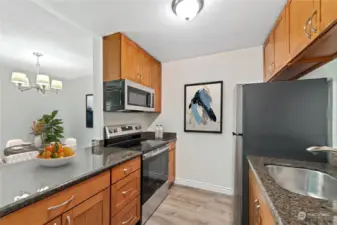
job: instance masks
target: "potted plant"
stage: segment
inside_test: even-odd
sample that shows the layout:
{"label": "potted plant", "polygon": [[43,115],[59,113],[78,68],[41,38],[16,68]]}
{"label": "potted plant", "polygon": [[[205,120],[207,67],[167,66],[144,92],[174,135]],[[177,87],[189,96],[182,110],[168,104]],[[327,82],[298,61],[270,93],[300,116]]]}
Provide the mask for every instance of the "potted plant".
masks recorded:
{"label": "potted plant", "polygon": [[63,138],[64,138],[63,133],[64,133],[64,129],[62,126],[63,122],[62,119],[58,119],[56,118],[58,111],[56,110],[49,114],[44,114],[38,121],[39,123],[43,123],[44,125],[44,129],[43,138],[44,144],[48,144],[54,142],[61,142],[60,139]]}

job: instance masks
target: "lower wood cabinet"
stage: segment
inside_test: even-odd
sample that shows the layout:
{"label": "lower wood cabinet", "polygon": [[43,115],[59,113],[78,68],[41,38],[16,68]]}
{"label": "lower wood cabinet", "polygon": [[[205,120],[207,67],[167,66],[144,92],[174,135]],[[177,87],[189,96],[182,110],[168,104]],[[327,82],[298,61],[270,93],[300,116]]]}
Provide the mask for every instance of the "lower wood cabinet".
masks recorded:
{"label": "lower wood cabinet", "polygon": [[116,183],[111,186],[111,216],[115,215],[125,207],[136,197],[140,194],[140,170],[137,170],[137,171]]}
{"label": "lower wood cabinet", "polygon": [[62,215],[62,225],[109,225],[110,215],[110,206],[109,208],[110,201],[110,188],[108,188],[103,191],[87,200],[69,211]]}
{"label": "lower wood cabinet", "polygon": [[61,217],[59,217],[50,222],[45,225],[61,225],[62,224],[61,221]]}
{"label": "lower wood cabinet", "polygon": [[174,183],[176,174],[176,156],[175,158],[176,152],[176,147],[175,149],[176,143],[174,142],[170,142],[169,145],[169,174],[168,178],[169,186],[170,186]]}
{"label": "lower wood cabinet", "polygon": [[258,184],[254,175],[250,169],[249,172],[249,224],[252,225],[275,225],[275,221],[274,218],[271,213],[267,203],[261,191],[259,184]]}
{"label": "lower wood cabinet", "polygon": [[141,208],[140,196],[139,196],[134,199],[121,211],[114,217],[113,217],[111,221],[111,225],[135,225],[140,219],[140,206]]}

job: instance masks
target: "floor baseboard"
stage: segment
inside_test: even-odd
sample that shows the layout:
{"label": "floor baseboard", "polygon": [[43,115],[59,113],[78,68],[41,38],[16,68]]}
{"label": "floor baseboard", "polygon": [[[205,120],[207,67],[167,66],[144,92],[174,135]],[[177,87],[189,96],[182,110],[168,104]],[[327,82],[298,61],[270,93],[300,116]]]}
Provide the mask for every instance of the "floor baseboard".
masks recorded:
{"label": "floor baseboard", "polygon": [[220,193],[228,195],[233,195],[233,189],[231,188],[224,187],[207,183],[196,181],[189,180],[180,178],[176,178],[175,180],[175,184],[185,186],[201,189],[214,192]]}

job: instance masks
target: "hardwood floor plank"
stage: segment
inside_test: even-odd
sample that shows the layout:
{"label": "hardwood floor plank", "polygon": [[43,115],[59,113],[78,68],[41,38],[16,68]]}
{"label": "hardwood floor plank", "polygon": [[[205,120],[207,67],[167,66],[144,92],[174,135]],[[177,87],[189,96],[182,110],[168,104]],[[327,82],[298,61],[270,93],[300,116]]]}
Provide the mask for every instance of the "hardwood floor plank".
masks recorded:
{"label": "hardwood floor plank", "polygon": [[173,186],[170,191],[169,195],[145,225],[232,225],[232,197],[225,195],[192,188],[180,186]]}

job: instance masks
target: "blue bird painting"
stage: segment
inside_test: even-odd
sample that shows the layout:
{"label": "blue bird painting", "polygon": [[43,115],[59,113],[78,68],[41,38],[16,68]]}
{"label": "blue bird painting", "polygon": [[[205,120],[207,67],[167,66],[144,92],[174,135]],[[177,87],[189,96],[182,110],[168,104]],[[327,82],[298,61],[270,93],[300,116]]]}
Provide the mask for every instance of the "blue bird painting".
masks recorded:
{"label": "blue bird painting", "polygon": [[[190,115],[195,121],[198,125],[202,125],[201,124],[205,125],[210,121],[217,122],[217,117],[214,112],[212,108],[212,98],[209,91],[205,88],[202,88],[197,91],[194,95],[189,105],[189,109],[191,110],[191,114]],[[190,118],[190,124],[191,122],[191,118]]]}

